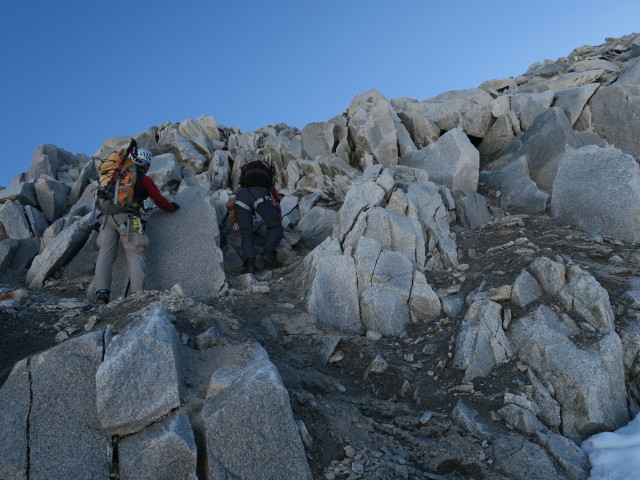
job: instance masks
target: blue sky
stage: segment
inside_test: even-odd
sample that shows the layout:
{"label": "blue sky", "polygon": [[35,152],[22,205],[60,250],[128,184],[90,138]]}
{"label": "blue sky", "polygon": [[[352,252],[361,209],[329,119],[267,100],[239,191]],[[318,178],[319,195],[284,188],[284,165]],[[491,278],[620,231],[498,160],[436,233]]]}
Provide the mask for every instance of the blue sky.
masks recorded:
{"label": "blue sky", "polygon": [[346,109],[354,96],[375,87],[390,99],[405,96],[422,100],[449,90],[472,88],[486,80],[521,75],[534,62],[566,56],[575,46],[603,44],[605,37],[618,37],[639,31],[640,2],[612,0],[607,2],[562,0],[530,2],[498,1],[361,0],[285,1],[184,1],[8,0],[0,7],[0,139],[2,143],[0,185],[7,186],[16,174],[28,170],[35,148],[48,142],[72,152],[95,153],[106,138],[132,134],[167,121],[176,122],[206,114],[214,116],[219,123],[246,131],[281,122],[300,128],[311,122],[327,120]]}

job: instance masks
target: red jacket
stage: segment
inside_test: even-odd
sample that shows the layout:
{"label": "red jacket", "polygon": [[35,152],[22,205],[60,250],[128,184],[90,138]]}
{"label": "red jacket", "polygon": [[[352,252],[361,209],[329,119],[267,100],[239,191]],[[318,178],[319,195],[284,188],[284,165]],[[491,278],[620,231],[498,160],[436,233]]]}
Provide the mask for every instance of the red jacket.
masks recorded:
{"label": "red jacket", "polygon": [[144,175],[142,181],[142,186],[144,190],[143,199],[150,197],[158,207],[167,212],[172,212],[177,209],[167,200],[166,200],[157,187],[152,179],[146,175]]}

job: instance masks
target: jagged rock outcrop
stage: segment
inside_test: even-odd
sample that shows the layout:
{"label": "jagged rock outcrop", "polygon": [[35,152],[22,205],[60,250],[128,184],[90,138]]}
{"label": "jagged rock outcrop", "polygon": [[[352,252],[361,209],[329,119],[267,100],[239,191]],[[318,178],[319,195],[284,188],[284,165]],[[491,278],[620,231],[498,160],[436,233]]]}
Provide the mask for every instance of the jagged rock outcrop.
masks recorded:
{"label": "jagged rock outcrop", "polygon": [[[292,414],[291,405],[319,405],[307,389],[345,392],[339,382],[305,371],[303,385],[287,391],[275,366],[256,342],[236,339],[238,324],[211,326],[189,339],[190,319],[170,317],[166,310],[181,312],[189,298],[242,304],[245,295],[268,295],[293,263],[300,289],[297,299],[309,319],[295,327],[286,315],[258,321],[264,338],[276,337],[281,327],[291,338],[317,335],[313,343],[324,368],[373,341],[394,347],[365,359],[369,366],[362,379],[379,402],[410,398],[419,406],[426,391],[401,376],[423,368],[434,382],[445,370],[464,371],[458,393],[474,395],[476,383],[514,365],[523,373],[517,391],[493,392],[480,401],[501,403],[494,413],[495,425],[485,424],[461,401],[450,414],[454,425],[490,442],[494,478],[587,478],[589,463],[575,444],[591,434],[624,426],[640,397],[640,336],[633,324],[640,316],[640,283],[622,295],[605,283],[590,262],[608,255],[607,275],[630,275],[621,265],[638,240],[638,121],[640,90],[640,37],[635,35],[578,48],[562,59],[535,64],[519,77],[486,81],[477,88],[447,92],[422,101],[406,98],[388,99],[376,89],[357,95],[342,115],[298,129],[280,123],[249,132],[225,127],[210,116],[154,126],[134,135],[105,140],[96,157],[127,145],[131,137],[154,154],[150,174],[165,196],[183,206],[176,214],[154,210],[149,214],[146,289],[158,292],[161,309],[148,311],[112,339],[110,329],[80,336],[56,318],[60,345],[16,364],[0,391],[0,403],[7,408],[0,420],[0,478],[17,478],[107,478],[114,463],[108,452],[117,447],[120,478],[313,478],[306,455],[313,443],[303,422]],[[36,150],[29,170],[0,191],[0,274],[21,275],[32,290],[90,274],[97,250],[91,232],[97,160],[45,144]],[[233,231],[224,205],[237,186],[242,164],[264,158],[275,164],[286,236],[277,253],[287,269],[237,277],[241,265],[238,236]],[[548,215],[578,228],[564,238],[598,242],[588,253],[544,250],[524,237],[524,214]],[[368,433],[392,430],[412,421],[406,413],[388,405],[384,414],[396,423],[372,426],[337,409],[349,425],[367,425]],[[122,250],[114,267],[112,299],[126,294],[127,265]],[[419,360],[407,353],[405,367],[393,369],[391,354],[403,344],[419,346]],[[486,231],[503,228],[512,238],[488,249]],[[477,456],[467,472],[442,462],[438,471],[458,474],[483,471]],[[426,413],[408,435],[452,427],[431,428]],[[409,468],[389,453],[395,474],[409,479]],[[361,458],[344,451],[352,473],[361,474]],[[19,309],[32,300],[8,298],[2,309]],[[446,327],[449,333],[440,350],[428,342]],[[493,257],[481,270],[468,268],[479,257]],[[389,371],[402,385],[374,380]],[[215,316],[202,304],[189,314]],[[625,258],[611,254],[610,245],[622,246]],[[264,236],[264,223],[256,219],[257,236]],[[281,309],[297,308],[290,297]],[[500,255],[515,249],[506,263]],[[179,333],[174,323],[188,322]]]}

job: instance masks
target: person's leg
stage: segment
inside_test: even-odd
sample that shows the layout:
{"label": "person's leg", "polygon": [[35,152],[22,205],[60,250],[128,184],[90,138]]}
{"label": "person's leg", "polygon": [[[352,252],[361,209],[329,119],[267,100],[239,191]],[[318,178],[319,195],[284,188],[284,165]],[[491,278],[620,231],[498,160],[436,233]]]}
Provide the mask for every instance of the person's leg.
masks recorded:
{"label": "person's leg", "polygon": [[266,201],[259,204],[257,208],[258,212],[265,222],[267,230],[267,236],[265,244],[265,250],[271,250],[276,251],[281,240],[282,240],[284,232],[280,215],[277,207]]}
{"label": "person's leg", "polygon": [[128,237],[128,241],[125,241],[126,237],[126,231],[121,234],[124,250],[127,258],[129,270],[129,288],[128,293],[134,293],[143,290],[143,285],[146,272],[146,267],[145,250],[149,242],[148,237],[143,233],[139,233],[135,231],[131,231]]}
{"label": "person's leg", "polygon": [[113,217],[114,216],[108,216],[97,238],[96,243],[99,248],[95,271],[95,283],[96,291],[105,290],[110,290],[112,274],[112,269],[117,247],[118,235],[117,230],[118,226]]}
{"label": "person's leg", "polygon": [[277,249],[280,242],[283,237],[284,231],[282,226],[280,214],[277,208],[271,202],[266,201],[259,204],[257,208],[258,212],[265,222],[267,230],[267,236],[263,253],[262,258],[265,264],[273,268],[279,268],[283,264],[277,260]]}
{"label": "person's leg", "polygon": [[[243,260],[255,257],[255,244],[253,220],[254,216],[253,210],[248,210],[238,205],[235,206],[237,223],[239,228],[239,232],[241,237],[241,244],[243,256]],[[251,208],[255,201],[249,191],[249,189],[241,189],[237,195],[237,199]]]}

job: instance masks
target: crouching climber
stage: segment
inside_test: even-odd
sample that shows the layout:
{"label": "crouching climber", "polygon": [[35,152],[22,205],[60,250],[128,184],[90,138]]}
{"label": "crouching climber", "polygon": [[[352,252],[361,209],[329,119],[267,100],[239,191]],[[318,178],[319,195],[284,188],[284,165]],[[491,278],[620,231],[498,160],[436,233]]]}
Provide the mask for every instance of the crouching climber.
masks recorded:
{"label": "crouching climber", "polygon": [[142,290],[146,271],[145,250],[150,240],[144,232],[144,221],[141,216],[145,198],[150,197],[158,207],[167,212],[173,212],[179,209],[179,205],[164,198],[151,178],[146,175],[150,166],[151,152],[137,147],[136,143],[133,139],[127,149],[114,152],[98,163],[99,185],[96,200],[96,208],[102,212],[102,219],[99,225],[100,230],[97,240],[99,251],[95,269],[96,303],[105,304],[109,302],[112,271],[118,240],[121,240],[128,263],[129,279],[128,294]]}
{"label": "crouching climber", "polygon": [[273,166],[263,161],[259,160],[248,163],[241,168],[240,186],[235,193],[235,199],[231,201],[232,217],[235,221],[234,228],[239,229],[243,256],[243,273],[256,273],[255,235],[253,223],[253,218],[257,212],[266,224],[267,235],[262,256],[262,260],[267,267],[278,268],[282,266],[277,257],[277,248],[283,236],[284,232],[280,207],[280,197],[274,185],[275,170]]}

